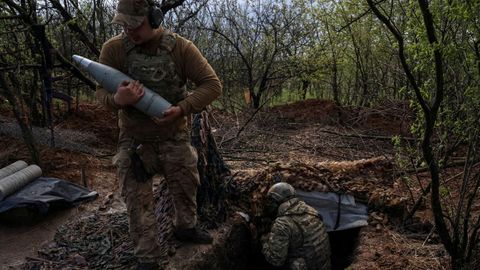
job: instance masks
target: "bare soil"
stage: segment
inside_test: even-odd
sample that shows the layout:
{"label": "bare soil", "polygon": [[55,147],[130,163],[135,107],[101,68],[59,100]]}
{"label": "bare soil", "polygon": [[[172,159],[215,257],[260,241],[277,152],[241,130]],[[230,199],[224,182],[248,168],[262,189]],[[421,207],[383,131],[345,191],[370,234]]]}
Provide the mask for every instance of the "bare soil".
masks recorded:
{"label": "bare soil", "polygon": [[[409,137],[408,127],[412,117],[405,103],[389,102],[375,109],[338,107],[330,101],[320,100],[307,100],[260,111],[248,123],[253,111],[234,114],[215,110],[211,112],[210,122],[220,151],[233,172],[262,171],[275,164],[288,164],[294,162],[306,164],[353,162],[369,159],[385,159],[393,162],[394,152],[390,138],[395,135]],[[63,179],[83,185],[99,193],[98,199],[74,209],[53,214],[37,224],[13,228],[0,224],[0,265],[3,269],[20,264],[26,257],[38,258],[36,251],[53,237],[55,230],[64,223],[95,212],[107,212],[122,206],[117,194],[115,173],[111,161],[116,146],[116,122],[115,115],[94,104],[83,104],[71,116],[56,125],[55,129],[68,129],[95,134],[96,140],[91,146],[102,149],[102,154],[86,153],[65,149],[61,150],[40,145],[42,157],[44,175]],[[351,269],[448,269],[448,258],[443,247],[439,242],[433,230],[429,209],[426,205],[416,216],[412,229],[406,230],[394,221],[401,217],[375,206],[371,211],[370,225],[362,229],[360,243]],[[0,140],[0,166],[5,166],[19,159],[29,161],[28,153],[21,139],[1,135]],[[407,198],[409,194],[395,166],[377,168],[386,180],[378,183],[378,189],[393,192],[396,198]],[[9,112],[1,112],[6,117]]]}

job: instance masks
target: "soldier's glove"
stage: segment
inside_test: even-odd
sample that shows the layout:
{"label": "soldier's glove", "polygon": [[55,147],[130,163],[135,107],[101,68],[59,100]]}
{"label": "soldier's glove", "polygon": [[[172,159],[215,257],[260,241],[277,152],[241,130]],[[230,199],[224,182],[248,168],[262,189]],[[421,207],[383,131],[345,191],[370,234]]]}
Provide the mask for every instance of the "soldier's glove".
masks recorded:
{"label": "soldier's glove", "polygon": [[133,173],[137,182],[141,182],[143,183],[149,180],[152,176],[152,175],[147,172],[139,155],[134,151],[130,156],[132,164],[132,167]]}

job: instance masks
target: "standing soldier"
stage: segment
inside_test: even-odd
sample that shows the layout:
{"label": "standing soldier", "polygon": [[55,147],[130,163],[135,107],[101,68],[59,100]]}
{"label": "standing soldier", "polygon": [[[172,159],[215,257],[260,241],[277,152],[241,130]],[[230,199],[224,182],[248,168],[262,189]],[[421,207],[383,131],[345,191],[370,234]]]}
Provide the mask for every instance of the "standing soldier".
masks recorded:
{"label": "standing soldier", "polygon": [[[187,128],[187,115],[201,111],[221,94],[221,84],[213,69],[192,42],[160,26],[163,16],[160,10],[149,5],[146,0],[119,0],[113,22],[122,26],[124,31],[103,44],[100,57],[100,62],[122,71],[136,81],[119,84],[115,94],[108,93],[105,89],[98,87],[96,94],[99,101],[108,108],[119,112],[119,134],[118,151],[113,160],[117,168],[120,188],[128,210],[130,235],[135,245],[134,253],[139,262],[137,269],[157,269],[160,253],[155,238],[156,226],[155,222],[152,183],[152,175],[159,173],[164,175],[172,198],[175,210],[174,233],[178,240],[199,243],[212,243],[212,238],[208,232],[197,227],[196,190],[200,183],[197,168],[197,154],[191,145]],[[144,94],[143,84],[157,93],[173,104],[164,114],[163,118],[152,118],[132,107]],[[187,96],[185,87],[187,79],[192,81],[196,86],[195,92]]]}
{"label": "standing soldier", "polygon": [[267,261],[274,266],[290,270],[327,270],[331,268],[329,239],[324,225],[317,211],[313,208],[297,198],[295,193],[295,189],[289,184],[282,182],[274,185],[270,188],[267,194],[266,212],[276,217],[272,226],[270,233],[263,238],[263,246],[262,251]]}

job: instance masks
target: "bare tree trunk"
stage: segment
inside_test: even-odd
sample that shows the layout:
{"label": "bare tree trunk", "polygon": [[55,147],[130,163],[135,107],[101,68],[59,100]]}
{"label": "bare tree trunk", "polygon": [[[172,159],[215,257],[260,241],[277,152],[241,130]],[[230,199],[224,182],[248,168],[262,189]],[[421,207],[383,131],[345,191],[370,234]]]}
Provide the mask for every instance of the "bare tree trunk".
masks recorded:
{"label": "bare tree trunk", "polygon": [[338,106],[342,105],[341,104],[339,96],[340,96],[339,92],[338,75],[338,69],[337,62],[335,58],[333,58],[332,69],[332,83],[331,81],[332,88],[332,92],[335,104]]}
{"label": "bare tree trunk", "polygon": [[440,174],[437,160],[434,154],[431,141],[439,109],[444,97],[444,72],[442,55],[436,38],[432,15],[430,12],[427,0],[418,0],[419,5],[421,10],[428,39],[433,49],[435,70],[435,80],[436,86],[433,100],[431,105],[424,99],[419,86],[406,60],[404,39],[400,32],[393,26],[391,21],[380,12],[373,0],[367,0],[368,4],[377,17],[380,19],[395,37],[398,43],[398,50],[400,61],[408,79],[414,90],[417,99],[422,109],[425,120],[422,146],[423,156],[429,167],[431,178],[431,202],[436,228],[442,243],[447,251],[451,255],[452,268],[458,268],[459,259],[458,246],[455,246],[449,228],[447,227],[440,197]]}
{"label": "bare tree trunk", "polygon": [[96,48],[97,35],[96,22],[97,6],[97,0],[93,0],[93,4],[92,21],[92,28],[93,40],[93,44]]}
{"label": "bare tree trunk", "polygon": [[311,81],[306,80],[302,80],[301,91],[302,89],[302,99],[305,100],[306,100],[308,91],[308,89],[311,83],[309,82]]}
{"label": "bare tree trunk", "polygon": [[337,106],[341,106],[340,99],[339,87],[338,78],[338,68],[337,57],[337,53],[330,28],[328,23],[326,23],[325,26],[327,31],[328,39],[330,44],[331,52],[331,56],[332,62],[331,69],[332,73],[331,82],[332,96],[333,94],[334,101]]}
{"label": "bare tree trunk", "polygon": [[42,67],[40,70],[41,76],[43,80],[44,96],[44,104],[47,116],[48,126],[50,128],[51,134],[50,146],[53,147],[55,146],[55,140],[53,123],[52,114],[52,99],[53,93],[52,78],[51,73],[52,75],[53,64],[52,49],[46,37],[45,29],[45,25],[32,25],[32,33],[39,42],[42,49]]}
{"label": "bare tree trunk", "polygon": [[452,257],[452,260],[456,260],[458,255],[457,250],[453,245],[451,237],[444,218],[444,215],[440,198],[440,175],[437,161],[435,158],[432,147],[431,139],[437,118],[439,108],[444,96],[444,72],[442,55],[437,45],[437,40],[435,34],[433,19],[429,9],[429,3],[425,0],[418,0],[421,9],[426,30],[429,42],[433,47],[435,67],[436,89],[432,106],[430,110],[423,109],[426,121],[425,126],[426,128],[422,144],[423,154],[429,167],[432,180],[432,191],[431,202],[436,226],[443,244]]}
{"label": "bare tree trunk", "polygon": [[[12,107],[12,110],[21,130],[24,141],[29,151],[31,158],[33,162],[41,167],[40,155],[30,128],[22,119],[20,112],[18,110],[18,104],[14,92],[3,73],[0,73],[0,85],[6,98],[7,98]],[[16,75],[11,74],[12,77]]]}
{"label": "bare tree trunk", "polygon": [[252,97],[253,103],[252,101],[253,107],[254,109],[258,109],[260,107],[260,103],[261,97],[260,93],[256,94],[253,94]]}
{"label": "bare tree trunk", "polygon": [[[74,75],[87,84],[91,89],[95,89],[96,85],[92,80],[87,77],[74,65],[62,55],[57,51],[57,60],[67,69]],[[36,25],[35,20],[37,19],[29,17],[30,15],[26,10],[19,6],[12,0],[3,0],[8,6],[18,12],[21,19],[24,23],[31,26]],[[53,48],[50,41],[47,38],[45,41],[47,42],[49,47]]]}

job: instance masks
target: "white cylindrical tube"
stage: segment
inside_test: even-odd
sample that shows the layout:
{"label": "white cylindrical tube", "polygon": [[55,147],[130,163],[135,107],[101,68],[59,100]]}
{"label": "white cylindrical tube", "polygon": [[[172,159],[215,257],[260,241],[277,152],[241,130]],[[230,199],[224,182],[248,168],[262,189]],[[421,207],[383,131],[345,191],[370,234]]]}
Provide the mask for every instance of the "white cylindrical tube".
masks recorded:
{"label": "white cylindrical tube", "polygon": [[[103,88],[112,93],[116,92],[118,86],[124,81],[134,81],[129,76],[114,68],[91,60],[78,55],[73,55],[73,60],[92,76]],[[150,116],[163,117],[163,112],[170,108],[171,104],[161,96],[144,86],[144,95],[136,104],[132,105],[139,110]]]}
{"label": "white cylindrical tube", "polygon": [[19,160],[1,169],[0,170],[0,180],[10,175],[27,167],[28,165],[25,161]]}
{"label": "white cylindrical tube", "polygon": [[40,167],[36,165],[31,165],[19,171],[0,180],[0,201],[9,195],[17,191],[35,179],[42,175],[42,171]]}

